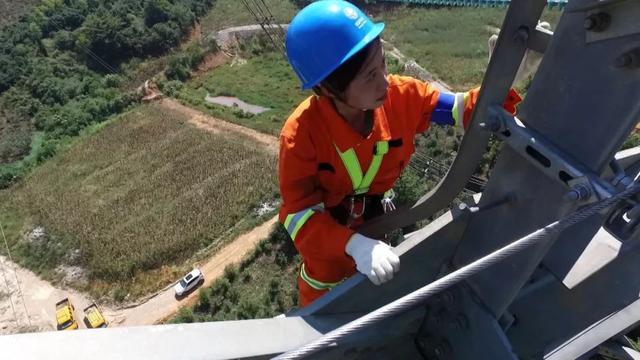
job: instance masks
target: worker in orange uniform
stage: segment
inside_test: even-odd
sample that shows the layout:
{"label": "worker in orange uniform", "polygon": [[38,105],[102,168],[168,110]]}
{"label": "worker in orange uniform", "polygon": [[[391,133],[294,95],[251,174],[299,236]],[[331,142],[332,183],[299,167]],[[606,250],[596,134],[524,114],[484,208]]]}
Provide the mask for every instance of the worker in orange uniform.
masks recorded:
{"label": "worker in orange uniform", "polygon": [[[384,27],[384,23],[375,23],[353,4],[340,0],[321,0],[308,5],[295,16],[288,28],[286,46],[289,62],[301,81],[303,89],[312,89],[316,94],[302,102],[286,121],[280,136],[279,179],[283,203],[279,217],[303,259],[298,278],[299,300],[301,306],[307,305],[358,271],[366,275],[376,286],[389,281],[400,268],[400,260],[387,243],[358,233],[353,229],[363,222],[393,209],[392,189],[414,152],[414,137],[428,129],[431,123],[461,127],[467,126],[480,89],[456,94],[440,92],[434,86],[412,78],[387,74],[383,50],[379,37]],[[513,89],[505,102],[505,108],[513,114],[520,97]]]}

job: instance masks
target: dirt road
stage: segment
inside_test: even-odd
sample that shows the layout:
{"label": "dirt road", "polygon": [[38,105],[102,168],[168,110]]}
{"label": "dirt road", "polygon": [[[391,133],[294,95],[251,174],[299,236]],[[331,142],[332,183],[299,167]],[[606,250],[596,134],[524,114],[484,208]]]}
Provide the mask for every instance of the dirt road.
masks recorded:
{"label": "dirt road", "polygon": [[[70,289],[56,288],[30,271],[10,262],[7,258],[0,256],[0,335],[19,333],[30,331],[48,331],[55,330],[55,303],[66,297],[70,298],[75,307],[75,315],[79,322],[80,328],[84,328],[82,309],[91,304],[92,300],[85,295]],[[157,323],[176,313],[180,307],[194,304],[199,296],[197,290],[179,301],[174,298],[173,283],[145,301],[130,308],[116,309],[105,306],[100,306],[105,316],[112,326],[128,326],[149,325]],[[263,224],[240,236],[220,250],[205,262],[199,266],[205,277],[204,286],[208,286],[221,275],[227,265],[240,262],[243,257],[253,250],[257,243],[268,236],[278,217],[274,217]],[[23,295],[18,291],[18,280]],[[28,318],[25,312],[25,306],[28,313]]]}
{"label": "dirt road", "polygon": [[159,106],[186,114],[190,116],[190,122],[199,128],[216,133],[223,131],[229,131],[239,133],[251,137],[267,147],[271,151],[277,154],[279,141],[277,137],[256,131],[252,129],[235,124],[209,116],[202,112],[184,105],[172,98],[164,98],[156,103]]}
{"label": "dirt road", "polygon": [[[176,313],[182,306],[195,304],[198,297],[198,290],[194,291],[185,298],[179,301],[175,299],[173,287],[171,286],[158,293],[156,296],[150,299],[145,303],[139,305],[134,308],[122,311],[122,314],[114,314],[118,320],[118,326],[129,326],[148,325],[157,323]],[[241,235],[219,251],[205,263],[198,267],[204,273],[205,283],[201,286],[208,286],[219,277],[223,274],[224,268],[228,265],[239,262],[254,249],[258,242],[268,236],[272,228],[277,221],[277,217],[274,217],[261,225],[246,233]]]}

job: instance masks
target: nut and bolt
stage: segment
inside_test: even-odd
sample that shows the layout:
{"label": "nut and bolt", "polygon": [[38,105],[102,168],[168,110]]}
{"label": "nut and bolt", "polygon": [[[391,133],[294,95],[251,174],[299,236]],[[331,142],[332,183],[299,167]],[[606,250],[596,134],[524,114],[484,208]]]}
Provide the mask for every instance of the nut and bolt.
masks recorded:
{"label": "nut and bolt", "polygon": [[449,324],[452,329],[457,330],[465,330],[469,328],[469,323],[468,319],[464,314],[460,313],[455,318],[451,320],[450,324]]}
{"label": "nut and bolt", "polygon": [[592,196],[592,192],[586,185],[582,184],[575,185],[565,194],[564,199],[568,201],[579,201],[577,200],[583,201],[588,199]]}
{"label": "nut and bolt", "polygon": [[416,341],[417,346],[424,351],[427,358],[441,360],[450,359],[453,350],[452,347],[448,341],[443,339],[441,340],[437,338],[431,337],[427,337],[425,338],[418,338]]}
{"label": "nut and bolt", "polygon": [[489,119],[488,121],[482,122],[479,125],[482,129],[488,131],[492,132],[496,132],[500,130],[500,126],[499,122],[494,119]]}
{"label": "nut and bolt", "polygon": [[526,44],[529,38],[530,29],[526,26],[520,26],[514,35],[514,40],[519,43],[522,44]]}
{"label": "nut and bolt", "polygon": [[437,358],[438,359],[449,359],[452,351],[452,347],[451,346],[446,340],[443,340],[437,344],[433,349],[434,356],[435,354]]}
{"label": "nut and bolt", "polygon": [[587,16],[584,21],[584,29],[589,31],[598,32],[604,31],[611,23],[611,16],[607,13],[594,13]]}
{"label": "nut and bolt", "polygon": [[614,65],[618,68],[635,68],[640,67],[640,48],[636,48],[621,55],[617,57],[614,61]]}

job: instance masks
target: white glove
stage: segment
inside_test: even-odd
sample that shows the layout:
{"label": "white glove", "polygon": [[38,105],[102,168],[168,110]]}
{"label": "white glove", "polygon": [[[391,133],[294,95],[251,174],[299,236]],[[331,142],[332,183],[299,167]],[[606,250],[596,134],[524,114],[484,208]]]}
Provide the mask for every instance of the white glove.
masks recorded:
{"label": "white glove", "polygon": [[[527,49],[523,58],[513,83],[513,86],[516,86],[528,78],[536,72],[542,60],[543,54],[529,49]],[[547,33],[553,35],[550,24],[547,22],[538,22],[536,29]],[[491,57],[498,39],[498,35],[493,34],[488,40],[489,50],[489,57]]]}
{"label": "white glove", "polygon": [[392,279],[395,272],[399,271],[400,265],[399,257],[393,252],[391,247],[384,242],[369,238],[355,232],[348,241],[345,248],[345,252],[353,258],[356,263],[357,270],[368,277],[375,285],[379,285]]}

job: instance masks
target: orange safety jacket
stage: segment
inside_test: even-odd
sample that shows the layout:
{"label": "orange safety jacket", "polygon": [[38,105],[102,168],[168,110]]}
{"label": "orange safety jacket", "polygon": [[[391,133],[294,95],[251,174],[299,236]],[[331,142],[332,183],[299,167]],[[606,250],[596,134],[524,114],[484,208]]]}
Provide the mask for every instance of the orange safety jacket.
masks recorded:
{"label": "orange safety jacket", "polygon": [[[305,306],[356,272],[355,263],[345,252],[346,243],[355,231],[337,221],[328,210],[341,204],[345,198],[355,194],[380,195],[392,189],[414,152],[414,136],[427,130],[432,122],[466,128],[480,88],[463,93],[454,94],[442,93],[431,85],[409,77],[390,75],[387,96],[384,104],[373,111],[373,129],[366,138],[354,131],[337,112],[330,98],[313,96],[302,102],[286,121],[280,136],[279,177],[282,200],[279,219],[286,229],[303,259],[298,279],[300,305]],[[515,113],[515,106],[521,99],[515,91],[511,90],[504,104],[505,110]]]}

